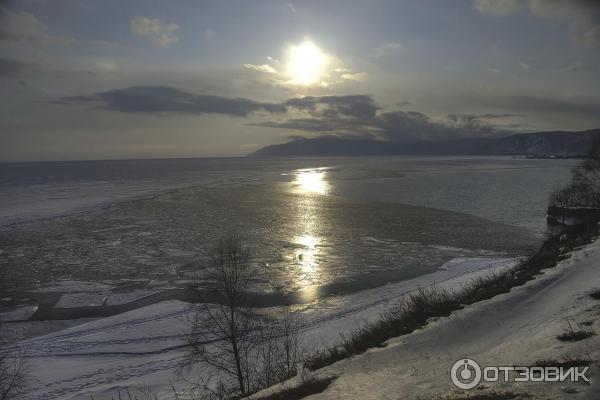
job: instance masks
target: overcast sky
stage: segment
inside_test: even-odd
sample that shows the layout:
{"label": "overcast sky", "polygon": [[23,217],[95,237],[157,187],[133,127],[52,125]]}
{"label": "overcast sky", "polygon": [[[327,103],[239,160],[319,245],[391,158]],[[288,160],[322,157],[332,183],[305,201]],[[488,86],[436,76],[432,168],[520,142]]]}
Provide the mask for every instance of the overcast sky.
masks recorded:
{"label": "overcast sky", "polygon": [[245,155],[265,145],[285,142],[291,138],[324,135],[368,137],[384,140],[445,139],[548,130],[582,130],[600,127],[600,1],[591,0],[551,0],[275,1],[42,0],[0,1],[0,161],[165,157],[228,156]]}

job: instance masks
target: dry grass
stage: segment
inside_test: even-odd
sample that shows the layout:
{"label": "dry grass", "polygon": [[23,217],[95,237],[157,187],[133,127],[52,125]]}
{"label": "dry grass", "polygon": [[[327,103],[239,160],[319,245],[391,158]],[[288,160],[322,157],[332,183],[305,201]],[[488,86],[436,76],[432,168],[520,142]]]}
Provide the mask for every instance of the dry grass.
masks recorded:
{"label": "dry grass", "polygon": [[265,397],[261,397],[260,400],[298,400],[311,395],[323,392],[336,378],[334,376],[329,378],[308,380],[297,387],[281,391]]}
{"label": "dry grass", "polygon": [[[598,233],[597,225],[583,227],[572,227],[558,235],[548,238],[536,253],[509,271],[475,279],[458,292],[435,289],[419,289],[416,293],[406,296],[401,302],[384,313],[378,321],[358,328],[343,336],[336,346],[315,352],[307,357],[306,364],[309,369],[316,370],[353,355],[362,353],[369,348],[380,347],[389,339],[410,333],[426,325],[431,318],[445,317],[467,305],[491,298],[499,294],[507,293],[514,287],[522,285],[540,274],[542,270],[553,267],[563,259],[570,257],[569,251],[594,241]],[[577,336],[566,335],[564,340],[574,340],[584,334],[579,332]]]}
{"label": "dry grass", "polygon": [[592,361],[590,359],[586,359],[578,357],[567,356],[562,357],[561,359],[541,359],[535,362],[532,366],[541,367],[561,367],[565,368],[578,367],[583,367],[591,365]]}
{"label": "dry grass", "polygon": [[587,330],[565,330],[562,334],[557,336],[557,339],[564,342],[573,342],[580,341],[595,335],[595,333],[591,331]]}
{"label": "dry grass", "polygon": [[435,400],[513,400],[528,399],[532,397],[531,395],[527,394],[519,394],[511,392],[502,392],[492,391],[494,392],[478,393],[464,396],[454,397],[444,397]]}

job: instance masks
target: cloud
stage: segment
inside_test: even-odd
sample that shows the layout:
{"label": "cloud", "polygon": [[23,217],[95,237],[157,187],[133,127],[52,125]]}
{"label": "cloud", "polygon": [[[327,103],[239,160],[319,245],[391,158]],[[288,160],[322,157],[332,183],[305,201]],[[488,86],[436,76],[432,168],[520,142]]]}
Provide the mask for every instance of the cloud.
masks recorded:
{"label": "cloud", "polygon": [[141,16],[135,16],[130,23],[130,30],[135,35],[148,38],[160,46],[165,46],[176,43],[180,40],[175,33],[180,27],[175,23],[164,24],[158,19],[151,19]]}
{"label": "cloud", "polygon": [[574,72],[578,71],[581,67],[581,64],[579,63],[575,63],[566,66],[560,70],[567,72]]}
{"label": "cloud", "polygon": [[0,78],[13,78],[17,79],[23,77],[36,68],[34,65],[30,63],[11,58],[4,58],[0,57]]}
{"label": "cloud", "polygon": [[[284,46],[279,57],[266,56],[267,62],[261,61],[257,63],[252,62],[242,64],[244,68],[261,73],[256,75],[261,82],[280,88],[291,89],[295,92],[301,92],[310,87],[313,93],[327,93],[335,86],[367,80],[367,73],[348,68],[342,60],[320,48],[306,37],[302,42],[295,44],[289,43]],[[328,89],[324,92],[317,89]]]}
{"label": "cloud", "polygon": [[267,73],[277,73],[277,71],[271,65],[267,64],[258,65],[252,64],[244,64],[243,66],[246,68],[260,72]]}
{"label": "cloud", "polygon": [[[294,97],[279,103],[265,103],[242,98],[229,98],[211,95],[195,94],[169,86],[135,86],[126,88],[95,93],[90,95],[61,98],[57,103],[71,105],[86,105],[122,113],[187,115],[220,114],[238,117],[249,117],[257,113],[258,121],[249,121],[246,125],[290,131],[294,134],[362,138],[375,138],[397,142],[419,139],[432,140],[444,140],[473,137],[495,137],[509,134],[522,127],[513,119],[524,115],[510,112],[473,114],[449,114],[440,118],[433,118],[423,112],[398,110],[386,111],[369,94]],[[531,105],[536,101],[512,97],[504,99],[506,103],[517,104],[525,109],[546,108],[553,109],[562,106],[557,104],[545,104]]]}
{"label": "cloud", "polygon": [[295,13],[297,11],[294,5],[290,2],[284,1],[283,3],[291,12]]}
{"label": "cloud", "polygon": [[126,113],[169,114],[223,114],[238,117],[245,117],[256,111],[265,111],[269,113],[284,113],[286,110],[285,106],[280,104],[259,102],[243,98],[229,98],[211,95],[200,95],[186,92],[176,88],[165,86],[133,86],[123,89],[119,89],[96,93],[88,96],[76,96],[60,98],[59,103],[64,104],[82,104],[97,105],[108,110]]}
{"label": "cloud", "polygon": [[448,127],[476,133],[479,136],[492,136],[499,132],[498,125],[491,122],[493,120],[523,116],[520,114],[511,114],[507,113],[503,114],[497,114],[489,113],[487,114],[447,114],[444,120],[442,120],[442,124]]}
{"label": "cloud", "polygon": [[91,75],[95,75],[94,71],[87,69],[79,69],[72,66],[67,67],[43,59],[35,61],[24,60],[7,57],[0,57],[0,78],[15,79],[22,79],[33,75],[38,76],[42,75],[54,77],[72,77],[83,74],[87,77]]}
{"label": "cloud", "polygon": [[312,132],[325,133],[329,134],[334,133],[338,135],[344,134],[359,135],[363,135],[368,131],[374,128],[368,124],[359,124],[340,118],[336,119],[330,118],[326,120],[311,118],[293,118],[282,121],[267,121],[255,123],[249,123],[248,126],[256,126],[269,128],[286,129],[307,132]]}
{"label": "cloud", "polygon": [[343,116],[334,112],[326,113],[318,118],[295,118],[279,121],[268,121],[248,124],[255,126],[311,132],[329,135],[363,137],[369,136],[394,141],[402,141],[419,139],[432,140],[444,140],[471,137],[492,137],[512,133],[498,125],[489,123],[483,115],[471,115],[451,114],[440,120],[434,120],[425,114],[415,111],[394,111],[392,112],[385,112],[369,118],[362,118],[358,116]]}
{"label": "cloud", "polygon": [[541,96],[490,93],[483,95],[479,93],[470,98],[463,96],[462,101],[470,101],[481,107],[500,111],[492,113],[454,113],[434,118],[422,112],[411,110],[388,110],[377,103],[372,96],[367,94],[294,97],[279,103],[260,102],[244,98],[233,98],[193,93],[169,86],[134,86],[126,88],[95,93],[90,95],[61,98],[57,103],[93,106],[116,112],[164,115],[188,114],[192,115],[211,114],[220,114],[238,117],[248,117],[257,113],[262,120],[249,121],[247,125],[288,130],[304,133],[311,132],[321,135],[341,135],[363,137],[377,137],[388,140],[397,141],[418,139],[439,140],[474,137],[494,137],[515,133],[515,129],[522,129],[524,125],[516,118],[537,116],[545,118],[550,115],[556,118],[593,118],[600,114],[600,102],[587,99],[564,99]]}
{"label": "cloud", "polygon": [[360,72],[356,73],[345,73],[341,75],[341,78],[345,80],[356,81],[361,81],[359,82],[366,81],[367,79],[367,74],[363,72]]}
{"label": "cloud", "polygon": [[428,139],[440,136],[438,132],[438,126],[435,125],[428,116],[422,113],[414,111],[394,111],[381,114],[378,119],[378,125],[382,130],[383,136],[391,140],[403,140],[419,138]]}
{"label": "cloud", "polygon": [[521,61],[520,60],[519,64],[523,69],[527,70],[531,69],[531,66],[528,64]]}
{"label": "cloud", "polygon": [[373,51],[372,57],[376,58],[380,58],[388,56],[393,54],[399,51],[403,48],[402,44],[395,42],[388,42],[380,45],[376,47]]}
{"label": "cloud", "polygon": [[413,111],[394,111],[381,114],[377,119],[385,137],[393,141],[410,139],[443,140],[474,137],[495,137],[515,133],[498,124],[490,120],[512,117],[512,114],[449,114],[440,119],[434,119],[421,112]]}
{"label": "cloud", "polygon": [[47,27],[31,13],[23,12],[14,12],[5,7],[0,4],[0,41],[7,42],[26,42],[50,45],[68,45],[78,42],[74,39],[61,36],[50,35],[47,31]]}
{"label": "cloud", "polygon": [[63,97],[55,103],[67,105],[88,105],[97,106],[112,111],[127,113],[166,114],[222,114],[239,117],[246,117],[255,112],[262,111],[272,114],[284,114],[292,112],[304,114],[306,118],[292,118],[285,121],[266,122],[263,126],[275,127],[280,125],[290,129],[305,126],[306,130],[325,131],[333,129],[324,127],[328,124],[336,124],[337,129],[355,127],[359,125],[369,125],[379,109],[370,95],[325,96],[317,97],[310,96],[290,99],[281,103],[273,103],[259,102],[243,98],[231,98],[191,93],[170,86],[135,86],[126,88],[94,93],[90,95]]}
{"label": "cloud", "polygon": [[[272,85],[282,87],[297,87],[298,84],[289,73],[282,68],[278,61],[272,57],[266,57],[271,63],[259,64],[246,63],[242,65],[244,68],[264,74],[264,81]],[[363,82],[367,80],[367,74],[364,72],[358,72],[342,66],[325,68],[321,75],[320,79],[315,81],[312,86],[319,86],[323,88],[331,88],[332,86],[350,82]],[[336,65],[341,65],[340,60],[336,60]],[[277,65],[278,69],[273,66]]]}
{"label": "cloud", "polygon": [[578,32],[578,36],[581,41],[587,44],[596,45],[600,44],[600,1],[596,0],[480,0],[475,0],[475,8],[480,12],[493,14],[501,16],[506,15],[524,10],[539,18],[561,20],[569,24],[574,31]]}
{"label": "cloud", "polygon": [[500,125],[501,119],[518,116],[510,113],[477,115],[471,114],[450,114],[439,120],[435,120],[423,113],[415,111],[397,111],[383,112],[370,95],[351,95],[349,96],[329,96],[294,98],[283,103],[292,111],[296,110],[305,113],[302,116],[248,124],[255,126],[317,133],[321,135],[327,135],[363,137],[377,137],[388,140],[397,141],[420,139],[435,140],[469,137],[497,136],[510,133],[506,128]]}
{"label": "cloud", "polygon": [[285,102],[285,105],[295,108],[299,110],[307,111],[314,117],[325,117],[334,115],[348,117],[353,117],[363,119],[369,119],[374,117],[379,107],[370,95],[347,95],[343,96],[319,96],[321,97],[310,96],[290,99]]}

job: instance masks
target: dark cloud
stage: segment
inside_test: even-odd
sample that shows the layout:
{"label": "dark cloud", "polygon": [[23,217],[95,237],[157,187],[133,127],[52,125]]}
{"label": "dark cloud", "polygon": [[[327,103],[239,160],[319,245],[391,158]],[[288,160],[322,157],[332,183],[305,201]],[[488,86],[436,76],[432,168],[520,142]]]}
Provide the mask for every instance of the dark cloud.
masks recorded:
{"label": "dark cloud", "polygon": [[289,109],[302,112],[308,116],[286,118],[282,120],[251,123],[249,125],[273,128],[286,129],[309,132],[332,133],[339,135],[352,135],[369,136],[379,129],[376,122],[377,112],[380,108],[370,95],[346,95],[344,96],[311,96],[289,99],[284,103]]}
{"label": "dark cloud", "polygon": [[484,114],[480,115],[470,114],[448,114],[444,119],[434,120],[425,114],[414,111],[394,111],[380,114],[378,118],[378,124],[381,128],[384,136],[391,140],[404,140],[417,138],[431,140],[443,140],[473,137],[494,137],[514,133],[489,120],[516,116],[512,114]]}
{"label": "dark cloud", "polygon": [[61,99],[61,103],[78,104],[97,104],[109,110],[127,113],[152,113],[215,114],[223,114],[233,116],[244,117],[256,111],[265,111],[269,113],[282,113],[286,111],[286,107],[281,104],[258,102],[243,98],[228,98],[219,96],[194,94],[171,87],[165,86],[134,86],[129,88],[99,92],[89,96],[82,96],[66,97]]}
{"label": "dark cloud", "polygon": [[301,110],[309,110],[315,116],[326,116],[327,113],[334,113],[341,116],[348,116],[363,119],[367,119],[375,117],[376,112],[380,109],[375,103],[371,95],[346,95],[344,96],[323,96],[317,97],[309,96],[301,98],[296,98],[288,100],[285,104]]}
{"label": "dark cloud", "polygon": [[445,123],[451,128],[460,129],[473,132],[477,132],[480,136],[493,135],[496,133],[497,128],[488,121],[490,120],[516,116],[512,114],[485,114],[481,115],[467,114],[447,114]]}
{"label": "dark cloud", "polygon": [[56,65],[56,68],[51,68],[35,61],[29,61],[6,57],[0,57],[0,78],[18,79],[43,76],[53,78],[74,78],[80,76],[87,78],[91,76],[98,76],[96,72],[88,70],[68,69],[60,65]]}
{"label": "dark cloud", "polygon": [[381,128],[384,136],[391,140],[401,140],[419,138],[428,138],[432,136],[438,136],[438,127],[432,122],[428,116],[422,113],[414,111],[394,111],[382,113],[377,120],[377,125]]}
{"label": "dark cloud", "polygon": [[600,105],[591,102],[575,101],[520,95],[497,95],[477,98],[477,105],[505,111],[500,113],[466,114],[449,114],[442,118],[433,118],[421,112],[400,110],[386,111],[376,103],[371,95],[313,96],[290,99],[280,103],[259,102],[244,98],[232,98],[192,93],[168,86],[136,86],[127,88],[100,92],[87,96],[63,97],[59,102],[63,104],[83,104],[96,105],[109,110],[126,113],[167,114],[220,114],[243,117],[262,111],[273,116],[270,120],[248,123],[248,125],[324,135],[367,137],[376,136],[383,139],[398,141],[419,139],[440,140],[475,137],[496,137],[511,134],[525,126],[516,123],[515,118],[530,114],[543,115],[550,113],[557,115],[566,114],[586,116],[600,114]]}
{"label": "dark cloud", "polygon": [[486,113],[488,114],[484,114],[477,116],[475,117],[477,117],[485,119],[494,119],[503,118],[518,117],[522,117],[525,115],[523,114],[503,113]]}
{"label": "dark cloud", "polygon": [[91,95],[64,97],[55,102],[66,105],[81,104],[97,105],[112,111],[131,113],[177,113],[198,114],[213,113],[244,117],[256,111],[265,111],[271,114],[283,114],[292,109],[309,114],[307,118],[291,118],[281,121],[267,121],[253,125],[297,130],[329,132],[355,131],[360,128],[372,128],[378,107],[370,95],[329,96],[293,98],[281,103],[273,103],[259,102],[243,98],[230,98],[211,95],[195,94],[167,86],[134,86],[126,88],[95,93]]}
{"label": "dark cloud", "polygon": [[323,132],[339,131],[348,127],[348,123],[340,124],[329,119],[327,120],[315,118],[293,118],[281,121],[268,121],[256,123],[249,123],[250,126],[259,126],[263,127],[296,130],[300,131]]}
{"label": "dark cloud", "polygon": [[66,45],[78,42],[71,38],[49,34],[45,25],[32,14],[25,12],[14,12],[0,4],[0,41],[11,42],[26,42],[53,45]]}
{"label": "dark cloud", "polygon": [[369,120],[365,121],[358,119],[342,118],[330,115],[331,116],[316,118],[292,118],[280,121],[267,121],[255,123],[249,123],[250,126],[257,126],[271,128],[287,129],[299,131],[314,132],[344,134],[352,134],[363,135],[368,133],[369,131],[378,130],[373,121]]}
{"label": "dark cloud", "polygon": [[0,78],[21,78],[26,75],[34,69],[34,65],[30,63],[24,62],[16,59],[10,58],[4,58],[0,57]]}
{"label": "dark cloud", "polygon": [[514,116],[514,114],[488,114],[480,115],[452,114],[441,120],[434,120],[422,113],[415,111],[404,111],[378,112],[382,109],[374,101],[370,95],[355,95],[353,96],[331,96],[298,98],[289,100],[284,104],[309,113],[309,117],[283,119],[275,121],[267,121],[249,124],[249,125],[316,133],[323,135],[370,137],[377,136],[388,140],[399,141],[419,139],[439,140],[464,137],[485,136],[496,136],[508,133],[506,129],[492,124],[490,120]]}
{"label": "dark cloud", "polygon": [[45,26],[30,13],[21,13],[13,12],[0,4],[0,40],[7,41],[33,40],[41,36],[46,34]]}

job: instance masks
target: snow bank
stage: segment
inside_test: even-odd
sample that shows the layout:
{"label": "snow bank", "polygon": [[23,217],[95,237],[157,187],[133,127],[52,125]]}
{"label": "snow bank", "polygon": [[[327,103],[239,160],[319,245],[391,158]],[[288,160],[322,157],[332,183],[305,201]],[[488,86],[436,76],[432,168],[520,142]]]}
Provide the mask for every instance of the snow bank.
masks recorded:
{"label": "snow bank", "polygon": [[[171,396],[171,384],[180,388],[189,386],[174,372],[184,354],[185,335],[189,330],[191,315],[188,304],[178,301],[167,301],[114,316],[91,322],[43,336],[21,342],[19,346],[26,350],[32,365],[33,376],[41,383],[28,394],[33,399],[89,399],[92,393],[95,399],[111,398],[119,388],[149,385],[167,396]],[[299,309],[304,317],[304,341],[313,350],[320,346],[328,346],[338,340],[340,333],[379,317],[379,313],[403,295],[420,287],[435,285],[448,288],[457,288],[475,277],[514,265],[518,259],[463,258],[450,261],[438,272],[345,296],[327,298]]]}
{"label": "snow bank", "polygon": [[567,319],[575,328],[600,332],[599,301],[592,298],[589,293],[600,289],[600,243],[597,242],[573,252],[571,257],[532,281],[507,293],[465,308],[408,335],[390,340],[385,348],[371,350],[361,355],[344,360],[318,371],[320,376],[340,376],[324,392],[310,397],[311,400],[324,399],[398,399],[435,398],[452,394],[465,396],[486,392],[475,389],[468,393],[458,390],[451,384],[449,372],[454,361],[467,357],[476,360],[481,365],[530,365],[541,359],[560,359],[565,355],[595,360],[592,368],[590,385],[579,383],[519,383],[485,384],[496,390],[532,394],[541,398],[558,399],[570,398],[585,399],[597,399],[600,388],[597,362],[600,358],[600,338],[596,336],[577,342],[560,342],[556,337],[568,327]]}

